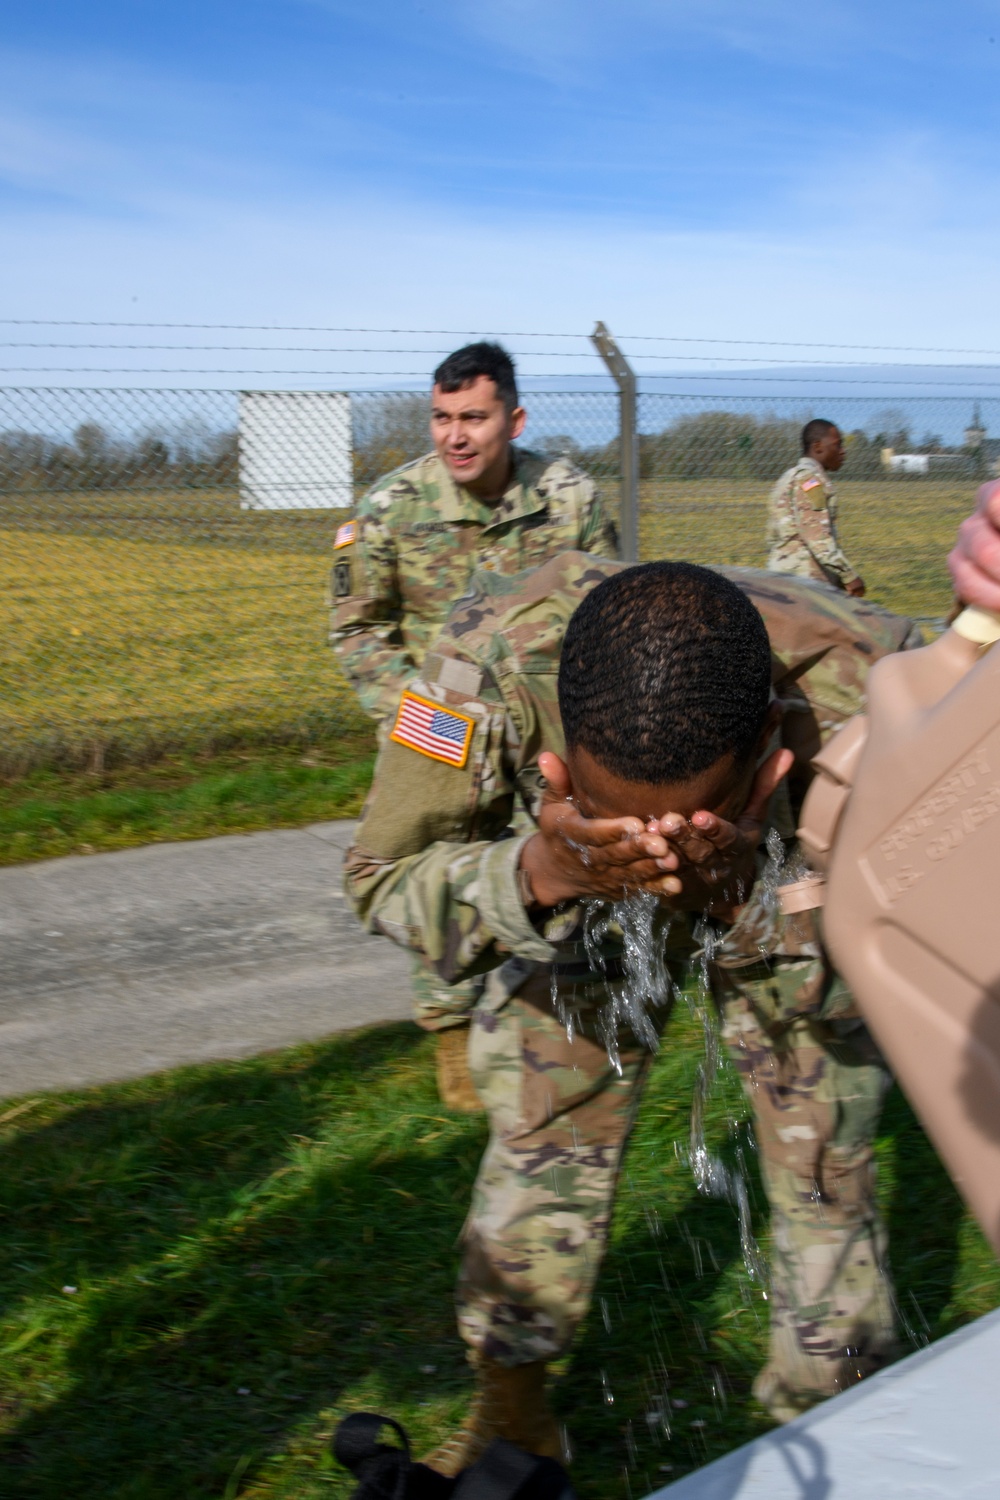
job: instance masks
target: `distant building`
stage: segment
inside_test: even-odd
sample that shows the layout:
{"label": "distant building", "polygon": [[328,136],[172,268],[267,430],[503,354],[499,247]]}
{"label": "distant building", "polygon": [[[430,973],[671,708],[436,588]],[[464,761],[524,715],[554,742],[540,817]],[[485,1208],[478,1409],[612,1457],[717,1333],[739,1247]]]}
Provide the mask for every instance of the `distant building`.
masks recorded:
{"label": "distant building", "polygon": [[890,448],[882,448],[881,453],[881,460],[884,467],[892,473],[925,476],[933,474],[960,474],[968,472],[970,462],[969,455],[962,453],[909,453],[901,454]]}
{"label": "distant building", "polygon": [[982,448],[987,438],[987,432],[983,424],[978,403],[976,403],[970,425],[965,429],[964,436],[965,448],[976,451]]}

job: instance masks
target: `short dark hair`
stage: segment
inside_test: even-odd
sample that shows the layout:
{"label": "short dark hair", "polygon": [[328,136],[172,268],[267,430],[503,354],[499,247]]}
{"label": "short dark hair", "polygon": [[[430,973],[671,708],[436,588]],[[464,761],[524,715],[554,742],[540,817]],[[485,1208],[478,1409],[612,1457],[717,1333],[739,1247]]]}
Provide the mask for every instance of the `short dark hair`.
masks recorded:
{"label": "short dark hair", "polygon": [[607,578],[587,594],[569,621],[560,663],[558,693],[567,749],[584,748],[602,767],[631,782],[657,786],[690,780],[731,752],[740,769],[754,752],[766,719],[771,687],[771,651],[763,617],[737,585],[717,572],[687,562],[659,561],[628,568]]}
{"label": "short dark hair", "polygon": [[467,387],[479,377],[484,376],[494,381],[501,399],[509,413],[519,405],[514,363],[506,350],[495,342],[481,341],[467,345],[448,356],[434,371],[433,384],[440,387],[443,392],[451,394]]}
{"label": "short dark hair", "polygon": [[807,455],[812,445],[816,442],[821,441],[831,430],[837,430],[837,424],[829,420],[817,418],[806,423],[802,430],[801,437],[803,454]]}

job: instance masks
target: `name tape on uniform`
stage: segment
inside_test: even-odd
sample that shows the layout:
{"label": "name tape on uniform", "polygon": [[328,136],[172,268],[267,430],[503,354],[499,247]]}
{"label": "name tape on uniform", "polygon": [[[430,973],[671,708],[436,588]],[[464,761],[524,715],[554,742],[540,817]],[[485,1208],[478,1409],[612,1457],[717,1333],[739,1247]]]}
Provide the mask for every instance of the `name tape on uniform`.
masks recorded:
{"label": "name tape on uniform", "polygon": [[340,525],[335,536],[334,549],[340,548],[354,543],[356,539],[356,524],[353,520]]}
{"label": "name tape on uniform", "polygon": [[461,768],[465,765],[475,723],[474,719],[406,690],[403,694],[395,724],[390,736],[392,740],[429,757]]}

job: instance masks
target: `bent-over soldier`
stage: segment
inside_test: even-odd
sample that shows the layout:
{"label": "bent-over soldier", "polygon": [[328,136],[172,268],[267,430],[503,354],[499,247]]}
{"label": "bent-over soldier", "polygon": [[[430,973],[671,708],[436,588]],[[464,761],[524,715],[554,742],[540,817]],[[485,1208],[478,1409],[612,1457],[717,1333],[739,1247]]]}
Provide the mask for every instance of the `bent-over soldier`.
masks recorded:
{"label": "bent-over soldier", "polygon": [[[801,579],[667,562],[633,568],[572,554],[516,579],[478,573],[401,701],[347,865],[348,893],[367,927],[416,950],[444,981],[490,974],[474,1016],[468,1061],[492,1123],[465,1233],[457,1316],[477,1370],[477,1397],[467,1426],[429,1461],[454,1473],[498,1433],[536,1452],[558,1452],[558,1433],[544,1398],[545,1366],[565,1349],[587,1307],[605,1245],[619,1166],[654,1046],[692,959],[707,963],[729,1046],[748,1089],[773,1216],[771,1356],[754,1389],[773,1415],[783,1420],[889,1359],[895,1345],[883,1232],[873,1198],[871,1146],[887,1075],[849,996],[829,968],[811,912],[783,919],[772,897],[778,869],[794,847],[794,816],[819,745],[862,704],[867,671],[883,654],[922,643],[912,624]],[[633,955],[643,947],[655,957],[638,973]],[[511,832],[517,806],[525,811],[523,831]],[[628,927],[648,941],[623,947]],[[759,846],[767,826],[770,870]]]}

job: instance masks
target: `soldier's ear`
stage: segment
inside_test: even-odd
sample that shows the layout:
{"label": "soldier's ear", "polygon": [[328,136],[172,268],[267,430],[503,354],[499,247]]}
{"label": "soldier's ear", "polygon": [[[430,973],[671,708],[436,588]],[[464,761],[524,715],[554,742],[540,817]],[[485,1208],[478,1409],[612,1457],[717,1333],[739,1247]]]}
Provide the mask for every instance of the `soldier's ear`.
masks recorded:
{"label": "soldier's ear", "polygon": [[781,724],[784,710],[780,701],[776,698],[771,701],[759,736],[755,753],[755,759],[759,761],[764,755],[774,748],[772,741]]}
{"label": "soldier's ear", "polygon": [[509,436],[511,440],[515,440],[523,434],[527,420],[527,415],[526,410],[522,407],[518,406],[513,409],[510,415],[509,424]]}

